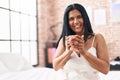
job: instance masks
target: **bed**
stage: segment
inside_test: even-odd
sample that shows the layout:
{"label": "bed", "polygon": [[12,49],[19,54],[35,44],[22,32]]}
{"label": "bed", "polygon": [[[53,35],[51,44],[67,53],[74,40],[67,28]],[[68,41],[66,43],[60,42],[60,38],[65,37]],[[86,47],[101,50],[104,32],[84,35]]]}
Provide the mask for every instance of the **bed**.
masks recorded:
{"label": "bed", "polygon": [[24,57],[19,54],[7,53],[3,53],[5,54],[0,53],[0,80],[63,80],[61,75],[58,74],[61,74],[61,71],[57,71],[57,73],[54,69],[45,67],[34,67],[29,63],[27,61]]}
{"label": "bed", "polygon": [[[8,53],[10,54],[0,54],[0,80],[64,80],[63,77],[64,76],[60,74],[64,74],[62,72],[62,70],[56,71],[54,69],[45,67],[32,67],[25,59],[25,58],[18,54],[12,54]],[[101,80],[120,80],[120,71],[110,71],[107,75],[99,74],[101,78]]]}

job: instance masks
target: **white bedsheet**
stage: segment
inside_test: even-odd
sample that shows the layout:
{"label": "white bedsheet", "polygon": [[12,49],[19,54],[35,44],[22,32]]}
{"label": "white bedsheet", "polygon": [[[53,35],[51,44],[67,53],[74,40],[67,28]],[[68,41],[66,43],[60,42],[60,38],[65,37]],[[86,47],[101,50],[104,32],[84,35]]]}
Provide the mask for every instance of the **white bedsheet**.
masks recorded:
{"label": "white bedsheet", "polygon": [[[63,79],[64,77],[64,73],[63,75],[62,70],[56,71],[54,69],[42,67],[38,67],[36,68],[29,64],[21,55],[15,54],[0,54],[0,80],[65,80]],[[100,74],[101,80],[120,80],[120,71],[111,71],[106,75]],[[82,80],[81,78],[80,80]]]}
{"label": "white bedsheet", "polygon": [[[63,77],[63,73],[61,71],[57,71],[57,72],[50,68],[32,68],[34,69],[30,69],[25,71],[12,72],[8,72],[3,74],[0,74],[0,80],[64,80]],[[120,71],[111,71],[106,75],[100,74],[101,80],[120,80]]]}
{"label": "white bedsheet", "polygon": [[62,75],[60,71],[58,72],[54,71],[53,69],[47,68],[34,68],[29,70],[23,71],[13,72],[3,73],[5,74],[0,74],[0,80],[63,80],[61,75]]}
{"label": "white bedsheet", "polygon": [[108,71],[110,72],[106,75],[100,74],[101,80],[120,80],[120,71]]}

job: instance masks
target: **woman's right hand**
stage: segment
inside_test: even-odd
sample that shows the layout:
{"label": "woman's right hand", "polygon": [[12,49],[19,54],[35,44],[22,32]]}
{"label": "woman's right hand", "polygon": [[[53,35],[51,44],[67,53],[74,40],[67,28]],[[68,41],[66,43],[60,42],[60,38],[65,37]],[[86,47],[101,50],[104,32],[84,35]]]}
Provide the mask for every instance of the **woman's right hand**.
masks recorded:
{"label": "woman's right hand", "polygon": [[83,53],[84,47],[84,41],[82,36],[76,35],[69,35],[71,36],[67,36],[66,39],[66,49],[77,52],[78,54]]}
{"label": "woman's right hand", "polygon": [[70,50],[70,46],[71,48],[70,43],[71,43],[70,36],[66,36],[65,38],[65,42],[66,50]]}
{"label": "woman's right hand", "polygon": [[71,36],[66,36],[66,43],[65,41],[66,45],[65,43],[66,47],[67,50],[75,51],[77,47],[76,45],[80,44],[79,43],[77,37],[80,37],[77,35],[69,35]]}

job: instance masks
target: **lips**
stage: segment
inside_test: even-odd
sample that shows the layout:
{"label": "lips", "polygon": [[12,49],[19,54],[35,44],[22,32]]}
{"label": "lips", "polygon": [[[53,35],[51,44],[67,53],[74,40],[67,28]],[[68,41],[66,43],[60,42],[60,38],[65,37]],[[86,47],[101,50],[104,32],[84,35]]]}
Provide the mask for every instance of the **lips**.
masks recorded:
{"label": "lips", "polygon": [[76,25],[75,28],[78,29],[82,27],[81,25]]}
{"label": "lips", "polygon": [[76,25],[75,27],[78,28],[76,27],[80,27],[80,25]]}

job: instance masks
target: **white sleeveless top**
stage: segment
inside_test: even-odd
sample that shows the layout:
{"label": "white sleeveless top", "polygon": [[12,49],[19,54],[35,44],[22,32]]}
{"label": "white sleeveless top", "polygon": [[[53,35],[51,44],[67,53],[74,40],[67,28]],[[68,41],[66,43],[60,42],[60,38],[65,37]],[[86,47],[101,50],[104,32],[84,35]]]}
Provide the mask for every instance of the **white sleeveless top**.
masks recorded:
{"label": "white sleeveless top", "polygon": [[[84,56],[78,57],[78,56],[74,51],[71,55],[71,59],[68,60],[66,64],[65,64],[63,68],[63,72],[65,73],[65,80],[100,80],[98,73],[98,71],[91,67],[87,60],[83,57]],[[93,46],[95,37],[94,36],[93,41],[91,47],[92,48],[89,48],[88,52],[89,52],[93,55],[97,57],[96,52],[96,50]]]}

